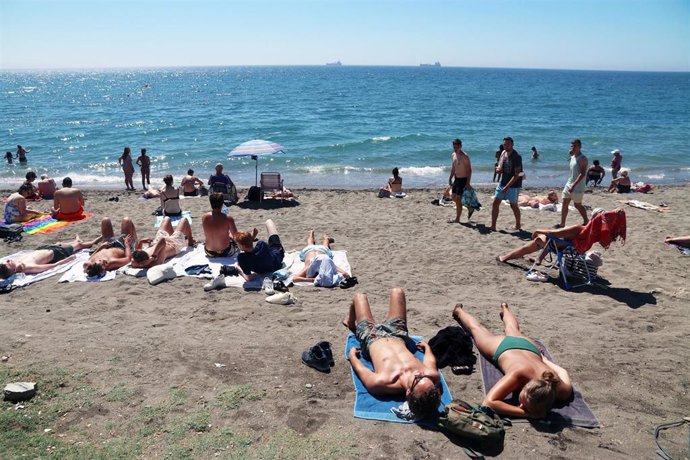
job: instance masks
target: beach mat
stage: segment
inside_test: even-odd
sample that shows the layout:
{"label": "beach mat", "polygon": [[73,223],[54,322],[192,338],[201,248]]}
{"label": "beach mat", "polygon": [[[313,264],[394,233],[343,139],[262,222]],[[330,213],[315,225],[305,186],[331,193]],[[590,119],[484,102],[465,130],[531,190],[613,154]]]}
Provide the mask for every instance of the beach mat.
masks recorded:
{"label": "beach mat", "polygon": [[[351,374],[356,393],[354,407],[354,417],[363,419],[376,420],[400,423],[414,423],[412,421],[399,418],[390,410],[399,406],[405,402],[405,395],[391,396],[375,396],[370,394],[351,366],[350,365]],[[443,410],[445,406],[452,401],[452,396],[445,380],[439,369],[440,380],[442,388],[441,401],[439,405],[439,413]],[[347,338],[345,350],[345,358],[349,357],[349,352],[352,347],[358,347],[361,345],[354,334],[350,333]],[[366,367],[373,371],[373,363],[361,355],[361,360]],[[415,348],[414,350],[410,349],[420,361],[423,359],[424,354]],[[416,343],[424,339],[418,336],[409,337]],[[408,348],[412,346],[408,341]],[[425,423],[423,420],[418,423]]]}
{"label": "beach mat", "polygon": [[[575,426],[587,428],[599,428],[600,424],[580,393],[574,388],[574,399],[567,405],[559,408],[553,407],[544,419],[510,418],[515,423],[527,423],[529,422],[560,426]],[[487,394],[490,389],[505,375],[492,363],[481,356],[480,361],[481,374],[484,394]],[[551,361],[555,362],[543,343],[536,339],[533,339],[544,356]],[[512,393],[505,401],[515,406],[519,405],[518,395]]]}
{"label": "beach mat", "polygon": [[[190,225],[192,225],[192,219],[190,211],[182,211],[182,214],[179,216],[169,216],[171,219],[171,223],[174,229],[175,225],[176,226],[180,219],[185,218],[187,219]],[[158,228],[160,227],[165,216],[156,216],[156,220],[154,224],[154,228]]]}
{"label": "beach mat", "polygon": [[86,275],[83,268],[83,264],[89,259],[90,255],[88,250],[83,250],[76,254],[76,258],[74,263],[61,277],[58,282],[60,283],[71,282],[93,282],[112,281],[116,276],[116,270],[108,271],[106,273],[103,277],[97,277],[91,278]]}
{"label": "beach mat", "polygon": [[[76,257],[75,260],[71,261],[37,274],[32,274],[16,273],[8,278],[0,281],[0,289],[23,287],[44,279],[48,278],[56,274],[65,272],[75,265],[77,261]],[[33,252],[30,250],[25,250],[8,256],[0,258],[0,263],[4,262],[9,259],[11,259]]]}
{"label": "beach mat", "polygon": [[619,200],[620,203],[629,205],[629,206],[644,210],[660,212],[668,212],[672,209],[668,207],[662,207],[654,205],[650,203],[638,200]]}
{"label": "beach mat", "polygon": [[95,214],[91,213],[85,213],[81,218],[68,220],[57,220],[49,215],[43,215],[26,222],[22,223],[23,228],[25,233],[30,234],[38,234],[51,233],[59,230],[67,226],[69,226],[77,222],[91,218]]}

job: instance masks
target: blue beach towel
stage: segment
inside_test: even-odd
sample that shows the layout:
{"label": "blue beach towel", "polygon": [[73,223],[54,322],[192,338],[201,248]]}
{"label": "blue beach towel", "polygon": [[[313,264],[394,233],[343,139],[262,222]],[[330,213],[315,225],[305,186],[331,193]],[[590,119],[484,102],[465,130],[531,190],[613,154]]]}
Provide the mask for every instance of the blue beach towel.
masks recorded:
{"label": "blue beach towel", "polygon": [[[398,407],[406,401],[404,395],[394,396],[374,396],[369,393],[351,366],[350,367],[353,383],[355,387],[356,395],[354,407],[354,417],[363,419],[376,420],[401,423],[414,423],[411,421],[402,419],[397,416],[390,410]],[[439,371],[442,389],[441,400],[439,407],[439,412],[443,410],[445,406],[452,401],[450,391],[443,376]],[[347,360],[351,347],[358,347],[361,345],[353,333],[349,333],[345,349],[345,356]],[[373,371],[373,363],[361,355],[361,360],[366,367]],[[417,358],[422,361],[424,354],[415,348],[414,353]],[[409,337],[416,343],[424,339],[418,336]],[[425,423],[425,421],[421,421],[418,423]]]}
{"label": "blue beach towel", "polygon": [[[598,428],[600,425],[597,419],[585,401],[580,392],[574,389],[574,399],[569,403],[562,407],[553,407],[544,419],[509,418],[515,423],[520,422],[528,422],[559,426],[575,426],[587,428]],[[480,365],[482,380],[484,395],[505,375],[495,366],[481,355]],[[544,356],[552,362],[555,362],[543,343],[536,339],[533,339]],[[512,394],[505,401],[515,406],[519,405],[518,395]]]}
{"label": "blue beach towel", "polygon": [[[186,218],[189,222],[190,226],[192,223],[192,219],[190,211],[182,211],[182,214],[179,216],[169,216],[171,219],[171,223],[174,228],[181,218]],[[158,228],[161,226],[164,216],[157,216],[156,221],[153,228]]]}

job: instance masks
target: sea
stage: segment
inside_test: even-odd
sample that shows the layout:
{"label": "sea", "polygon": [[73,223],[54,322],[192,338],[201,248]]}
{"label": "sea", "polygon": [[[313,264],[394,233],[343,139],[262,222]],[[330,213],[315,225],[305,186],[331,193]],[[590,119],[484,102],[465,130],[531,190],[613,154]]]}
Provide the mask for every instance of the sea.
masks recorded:
{"label": "sea", "polygon": [[[633,182],[673,184],[690,183],[690,73],[541,70],[479,68],[342,66],[277,66],[55,71],[0,71],[0,155],[21,145],[29,151],[27,165],[0,163],[0,185],[10,187],[20,184],[28,170],[60,179],[70,175],[76,187],[123,188],[123,175],[117,160],[127,145],[132,149],[134,160],[144,147],[152,160],[152,183],[157,184],[169,173],[177,180],[190,168],[205,181],[219,161],[238,186],[255,185],[257,171],[281,171],[287,187],[365,189],[381,187],[397,166],[407,187],[442,187],[448,180],[453,138],[460,138],[473,163],[473,184],[491,184],[496,152],[504,137],[511,136],[523,158],[527,186],[561,187],[567,179],[570,141],[579,137],[589,161],[599,160],[608,170],[613,149],[619,149]],[[253,138],[282,144],[285,153],[259,156],[255,162],[249,157],[228,157],[234,147]],[[531,146],[538,148],[539,160],[531,160]],[[133,182],[140,187],[138,170]]]}

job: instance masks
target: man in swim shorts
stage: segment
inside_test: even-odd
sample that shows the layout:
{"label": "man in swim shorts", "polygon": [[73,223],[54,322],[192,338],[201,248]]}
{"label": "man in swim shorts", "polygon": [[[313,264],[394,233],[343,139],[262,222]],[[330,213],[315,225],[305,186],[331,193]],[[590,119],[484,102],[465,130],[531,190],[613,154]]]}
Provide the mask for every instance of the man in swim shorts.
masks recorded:
{"label": "man in swim shorts", "polygon": [[206,213],[202,216],[202,226],[205,238],[205,243],[204,245],[206,256],[210,258],[219,257],[227,257],[233,255],[237,252],[237,246],[234,240],[234,236],[238,231],[233,218],[228,214],[223,213],[224,198],[222,193],[212,193],[208,196],[211,207],[211,211]]}
{"label": "man in swim shorts", "polygon": [[330,287],[337,286],[344,278],[351,276],[347,272],[335,265],[330,245],[335,242],[333,239],[324,234],[321,246],[315,244],[315,231],[311,229],[307,241],[307,246],[300,252],[300,260],[304,262],[304,268],[292,277],[292,282],[312,282],[317,286]]}
{"label": "man in swim shorts", "polygon": [[[436,359],[427,343],[421,342],[416,343],[416,347],[424,352],[423,362],[417,359],[407,346],[409,340],[406,317],[406,300],[404,292],[401,288],[394,288],[391,292],[388,313],[384,322],[376,324],[371,311],[367,296],[361,293],[356,294],[350,307],[349,314],[342,323],[354,333],[361,344],[361,348],[351,348],[348,357],[353,369],[371,394],[376,396],[405,394],[410,409],[417,418],[433,417],[437,412],[441,394],[440,377],[436,363]],[[362,362],[359,356],[360,352],[373,363],[374,371],[369,370]]]}
{"label": "man in swim shorts", "polygon": [[191,169],[189,169],[186,176],[183,177],[181,181],[181,186],[183,190],[183,196],[199,196],[199,188],[196,186],[203,187],[203,183],[198,177],[194,175],[194,171]]}
{"label": "man in swim shorts", "polygon": [[555,227],[560,228],[565,226],[567,216],[569,209],[569,204],[572,200],[575,207],[579,212],[583,219],[583,225],[587,225],[588,219],[587,213],[582,203],[586,186],[586,181],[588,161],[587,157],[581,153],[581,143],[580,139],[574,139],[571,143],[570,152],[570,175],[562,193],[562,207],[560,224]]}
{"label": "man in swim shorts", "polygon": [[[141,239],[137,245],[136,249],[132,254],[132,267],[137,268],[147,268],[162,264],[168,259],[180,253],[185,247],[194,245],[191,228],[189,221],[185,218],[179,219],[177,226],[173,229],[170,217],[166,216],[163,220],[161,225],[154,239]],[[149,246],[144,248],[145,243]]]}
{"label": "man in swim shorts", "polygon": [[456,216],[455,220],[449,220],[449,223],[459,223],[463,208],[462,203],[462,198],[464,191],[471,188],[470,182],[472,173],[471,164],[469,157],[462,149],[462,141],[457,137],[453,142],[452,164],[449,179],[449,184],[452,188],[452,198],[456,206]]}
{"label": "man in swim shorts", "polygon": [[54,193],[54,201],[53,208],[51,213],[55,219],[60,220],[78,219],[83,218],[84,198],[82,192],[78,189],[72,187],[72,181],[70,177],[65,177],[62,182],[63,187]]}
{"label": "man in swim shorts", "polygon": [[521,229],[521,215],[518,203],[519,192],[522,185],[522,179],[523,175],[522,166],[522,159],[518,152],[513,149],[513,140],[510,136],[503,139],[504,150],[501,155],[496,171],[501,173],[500,181],[496,188],[494,199],[492,206],[491,225],[490,230],[496,231],[496,224],[499,213],[500,203],[507,198],[515,217],[515,229]]}
{"label": "man in swim shorts", "polygon": [[109,218],[105,217],[101,222],[101,231],[103,242],[83,265],[84,271],[89,277],[102,277],[108,271],[117,269],[127,264],[131,261],[131,256],[136,244],[137,238],[136,230],[132,221],[129,217],[122,218],[121,227],[121,235],[115,238],[112,223]]}
{"label": "man in swim shorts", "polygon": [[10,277],[15,273],[36,274],[41,273],[68,262],[74,259],[74,253],[86,248],[88,248],[101,241],[102,236],[92,241],[84,242],[76,235],[74,241],[40,246],[35,250],[0,263],[0,278],[3,279]]}

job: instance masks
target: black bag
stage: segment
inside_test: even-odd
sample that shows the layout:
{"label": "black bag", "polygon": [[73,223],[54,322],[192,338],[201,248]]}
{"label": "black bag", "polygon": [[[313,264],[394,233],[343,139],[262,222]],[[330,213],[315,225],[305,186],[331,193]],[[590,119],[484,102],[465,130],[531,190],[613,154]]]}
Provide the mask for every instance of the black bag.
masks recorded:
{"label": "black bag", "polygon": [[12,224],[0,224],[0,238],[5,239],[6,242],[18,241],[22,239],[23,227],[20,223],[14,223]]}
{"label": "black bag", "polygon": [[260,201],[261,197],[261,191],[260,187],[256,186],[251,186],[248,191],[247,198],[247,200],[252,201]]}

